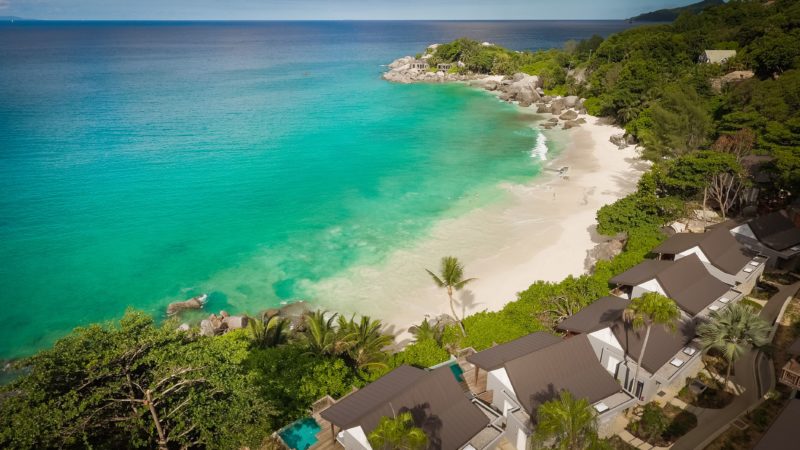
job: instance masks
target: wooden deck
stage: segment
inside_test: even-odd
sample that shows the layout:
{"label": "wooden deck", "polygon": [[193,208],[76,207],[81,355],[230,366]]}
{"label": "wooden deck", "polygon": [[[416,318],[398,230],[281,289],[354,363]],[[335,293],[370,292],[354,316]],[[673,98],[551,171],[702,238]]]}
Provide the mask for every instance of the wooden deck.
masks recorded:
{"label": "wooden deck", "polygon": [[475,367],[468,363],[460,363],[461,366],[464,371],[463,376],[464,381],[460,383],[465,392],[470,392],[484,402],[491,404],[492,400],[492,392],[487,392],[487,374],[489,373],[484,370],[479,370],[477,381],[475,378]]}
{"label": "wooden deck", "polygon": [[[327,421],[319,416],[319,414],[315,414],[314,418],[321,427],[320,431],[317,435],[318,442],[311,446],[308,450],[326,450],[343,449],[344,447],[335,440],[335,436],[331,431],[331,424]],[[340,430],[336,430],[337,433]]]}

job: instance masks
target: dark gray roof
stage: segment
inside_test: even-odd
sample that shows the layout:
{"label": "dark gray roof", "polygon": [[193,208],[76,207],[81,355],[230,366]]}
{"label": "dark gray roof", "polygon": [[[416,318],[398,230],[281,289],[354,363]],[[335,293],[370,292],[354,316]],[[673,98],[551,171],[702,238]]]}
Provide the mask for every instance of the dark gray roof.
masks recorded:
{"label": "dark gray roof", "polygon": [[[645,330],[635,330],[623,321],[622,315],[630,300],[614,297],[603,297],[561,323],[556,327],[560,330],[581,333],[589,333],[609,326],[629,357],[638,360],[645,335]],[[662,326],[654,326],[651,331],[646,352],[641,365],[652,374],[669,361],[685,346],[695,337],[695,329],[693,322],[679,323],[674,331]]]}
{"label": "dark gray roof", "polygon": [[743,269],[751,259],[743,248],[728,230],[723,227],[719,227],[710,230],[705,233],[682,233],[671,236],[653,250],[654,253],[674,255],[698,246],[712,264],[723,272],[734,275]]}
{"label": "dark gray roof", "polygon": [[505,368],[518,399],[531,417],[535,417],[538,406],[556,397],[563,390],[567,390],[578,398],[586,398],[591,404],[621,391],[621,387],[600,364],[588,340],[587,335],[578,335],[506,363]]}
{"label": "dark gray roof", "polygon": [[800,244],[800,229],[795,226],[782,212],[775,212],[756,218],[747,223],[760,242],[777,251],[782,251],[794,246]]}
{"label": "dark gray roof", "polygon": [[704,237],[700,243],[700,248],[714,266],[726,273],[735,275],[741,271],[752,259],[741,245],[733,236],[729,231],[723,228],[719,228],[707,232],[702,235]]}
{"label": "dark gray roof", "polygon": [[677,254],[699,245],[705,234],[703,233],[678,233],[669,237],[651,251],[654,253],[661,254]]}
{"label": "dark gray roof", "polygon": [[789,354],[796,356],[800,356],[800,337],[798,337],[791,345],[787,350]]}
{"label": "dark gray roof", "polygon": [[505,362],[512,360],[536,351],[553,344],[560,342],[561,339],[549,333],[543,332],[535,332],[504,344],[498,345],[474,354],[467,357],[467,361],[485,370],[490,371],[503,366]]}
{"label": "dark gray roof", "polygon": [[[656,325],[652,327],[646,350],[642,362],[642,367],[652,374],[659,370],[662,366],[670,361],[684,347],[695,337],[695,325],[691,322],[677,324],[675,331],[661,325]],[[620,319],[611,326],[612,331],[628,356],[638,361],[647,329],[634,329]]]}
{"label": "dark gray roof", "polygon": [[589,333],[609,326],[621,317],[623,311],[631,301],[629,300],[614,296],[606,296],[595,301],[578,312],[558,324],[556,328],[561,331],[577,333]]}
{"label": "dark gray roof", "polygon": [[489,418],[468,400],[449,367],[445,366],[432,371],[428,371],[407,366],[401,366],[358,391],[344,398],[321,413],[322,417],[338,427],[345,430],[360,425],[367,436],[373,431],[382,417],[391,417],[395,414],[409,411],[414,418],[416,426],[422,428],[429,437],[428,449],[454,450],[460,448],[489,424]]}
{"label": "dark gray roof", "polygon": [[634,286],[654,278],[661,271],[672,264],[672,261],[654,260],[646,260],[632,268],[614,277],[609,281],[613,284]]}
{"label": "dark gray roof", "polygon": [[713,302],[729,291],[730,286],[711,275],[696,255],[689,255],[671,263],[671,265],[660,272],[656,277],[668,297],[672,298],[682,309],[692,315],[696,315]]}
{"label": "dark gray roof", "polygon": [[798,430],[798,424],[800,424],[800,399],[792,399],[753,449],[756,450],[788,450],[797,448]]}

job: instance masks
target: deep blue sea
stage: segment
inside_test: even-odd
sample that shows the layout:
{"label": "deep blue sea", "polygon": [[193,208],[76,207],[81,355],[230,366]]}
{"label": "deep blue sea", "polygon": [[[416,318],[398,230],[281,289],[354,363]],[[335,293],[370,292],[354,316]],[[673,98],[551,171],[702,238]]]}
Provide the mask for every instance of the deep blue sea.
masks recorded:
{"label": "deep blue sea", "polygon": [[336,276],[352,266],[377,264],[396,248],[420,238],[439,220],[459,214],[458,200],[479,194],[488,202],[500,182],[528,180],[539,172],[539,162],[530,155],[537,137],[529,119],[485,93],[456,85],[394,85],[379,79],[384,66],[397,57],[422,51],[429,44],[465,36],[521,50],[559,47],[567,40],[614,33],[631,25],[613,21],[536,21],[526,22],[24,22],[0,24],[0,306],[6,319],[0,330],[0,358],[22,356],[48,345],[77,325],[118,318],[129,305],[162,316],[167,303],[203,292],[211,293],[210,310],[256,311],[298,298],[312,301],[304,287]]}

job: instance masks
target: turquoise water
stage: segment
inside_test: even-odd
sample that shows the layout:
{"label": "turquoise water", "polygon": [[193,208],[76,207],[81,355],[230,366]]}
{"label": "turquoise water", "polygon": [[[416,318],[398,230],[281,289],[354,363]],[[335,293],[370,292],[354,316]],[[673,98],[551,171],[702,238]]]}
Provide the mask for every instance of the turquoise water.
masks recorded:
{"label": "turquoise water", "polygon": [[321,428],[319,424],[311,417],[299,420],[280,432],[280,436],[290,449],[297,450],[306,450],[318,441],[316,436],[319,432]]}
{"label": "turquoise water", "polygon": [[454,85],[396,85],[380,80],[381,65],[432,43],[466,34],[525,49],[524,44],[557,45],[547,41],[614,31],[608,24],[562,26],[549,34],[539,25],[480,23],[336,23],[168,24],[93,24],[35,23],[0,26],[0,259],[0,305],[7,320],[0,329],[0,358],[26,355],[49,344],[77,325],[117,318],[131,305],[161,317],[168,303],[204,292],[211,293],[207,310],[256,311],[298,298],[313,302],[304,286],[332,277],[354,266],[377,264],[395,249],[421,238],[438,220],[465,212],[453,206],[466,198],[480,198],[470,208],[499,197],[498,182],[529,180],[539,172],[539,163],[529,155],[537,135],[527,118],[485,93]]}
{"label": "turquoise water", "polygon": [[464,372],[460,365],[458,363],[454,363],[449,366],[451,371],[452,371],[455,378],[458,382],[463,382],[464,380],[463,374]]}

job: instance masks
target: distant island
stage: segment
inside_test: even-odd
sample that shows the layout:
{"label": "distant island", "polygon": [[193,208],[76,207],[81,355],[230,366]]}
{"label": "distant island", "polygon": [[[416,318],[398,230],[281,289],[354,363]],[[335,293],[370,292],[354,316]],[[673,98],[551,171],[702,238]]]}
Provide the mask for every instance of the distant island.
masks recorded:
{"label": "distant island", "polygon": [[0,22],[4,22],[25,21],[30,21],[35,19],[28,19],[16,16],[0,16]]}
{"label": "distant island", "polygon": [[663,9],[646,13],[627,19],[632,22],[670,22],[675,20],[682,12],[689,12],[695,14],[700,12],[710,7],[726,4],[724,0],[704,0],[697,3],[695,3],[682,7],[667,9]]}

